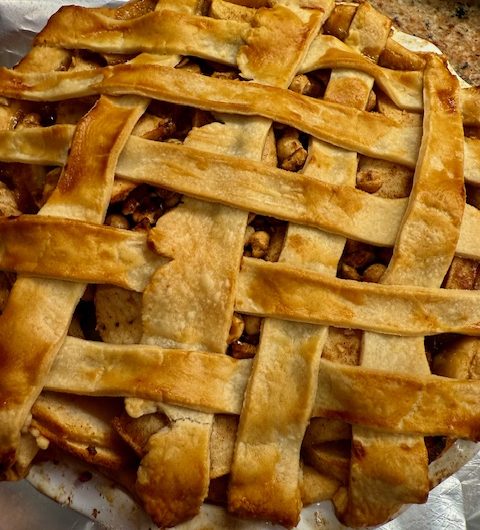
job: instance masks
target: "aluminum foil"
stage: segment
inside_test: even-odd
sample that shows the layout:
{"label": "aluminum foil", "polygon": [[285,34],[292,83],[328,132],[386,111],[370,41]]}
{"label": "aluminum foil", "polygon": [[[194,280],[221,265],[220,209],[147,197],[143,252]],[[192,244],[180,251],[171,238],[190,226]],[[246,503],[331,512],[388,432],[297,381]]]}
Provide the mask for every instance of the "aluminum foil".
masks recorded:
{"label": "aluminum foil", "polygon": [[49,17],[62,5],[73,4],[92,7],[103,5],[110,7],[116,7],[126,2],[121,0],[106,1],[98,0],[76,0],[72,2],[56,0],[0,0],[0,65],[10,67],[15,65],[27,52],[35,35],[44,27]]}
{"label": "aluminum foil", "polygon": [[[27,480],[38,489],[61,504],[69,506],[91,518],[96,518],[96,523],[67,508],[60,507],[34,490],[27,481],[12,484],[0,483],[0,530],[45,530],[95,530],[105,526],[119,530],[146,530],[154,526],[136,504],[122,491],[103,478],[94,476],[87,483],[77,480],[86,467],[81,463],[68,460],[63,464],[44,463],[34,466]],[[480,529],[480,454],[476,455],[470,462],[431,491],[428,502],[422,505],[408,507],[393,521],[377,528],[384,530],[409,530],[413,529],[432,530]],[[0,0],[0,66],[14,66],[28,50],[35,35],[45,24],[49,16],[61,6],[70,2],[58,0]],[[275,530],[273,526],[260,523],[244,522],[227,519],[220,508],[202,510],[201,517],[180,527],[185,530],[207,526],[211,528],[264,529]],[[299,528],[306,530],[339,530],[346,529],[335,520],[331,503],[322,503],[304,510]],[[76,5],[90,6],[107,5],[113,8],[125,2],[121,0],[106,2],[102,0],[72,0]],[[458,455],[454,455],[453,461],[470,457],[477,450],[473,444],[466,443],[460,446]],[[448,462],[443,466],[448,468]]]}

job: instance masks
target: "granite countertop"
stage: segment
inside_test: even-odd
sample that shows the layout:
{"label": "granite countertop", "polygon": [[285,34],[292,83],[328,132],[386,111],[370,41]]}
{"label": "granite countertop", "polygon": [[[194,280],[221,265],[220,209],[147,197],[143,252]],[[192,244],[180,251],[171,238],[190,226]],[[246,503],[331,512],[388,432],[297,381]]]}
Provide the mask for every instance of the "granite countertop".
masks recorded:
{"label": "granite countertop", "polygon": [[480,85],[480,0],[466,0],[462,2],[447,0],[369,0],[375,7],[392,18],[396,27],[403,31],[428,40],[432,42],[445,53],[456,72],[466,81],[473,85]]}

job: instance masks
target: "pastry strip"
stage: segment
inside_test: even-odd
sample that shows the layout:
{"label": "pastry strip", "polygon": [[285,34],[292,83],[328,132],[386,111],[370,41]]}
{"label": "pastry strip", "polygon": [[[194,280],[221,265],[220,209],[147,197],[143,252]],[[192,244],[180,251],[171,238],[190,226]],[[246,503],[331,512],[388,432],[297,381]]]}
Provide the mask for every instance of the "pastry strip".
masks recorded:
{"label": "pastry strip", "polygon": [[[338,226],[343,225],[341,233],[350,238],[381,246],[393,246],[400,222],[406,207],[406,199],[384,199],[359,190],[347,189],[340,185],[314,181],[315,171],[309,171],[303,176],[267,166],[261,163],[215,153],[206,158],[204,151],[189,147],[131,137],[120,158],[117,168],[117,175],[138,182],[145,182],[209,201],[218,202],[246,210],[339,233]],[[66,158],[67,145],[74,127],[67,125],[60,125],[42,129],[38,128],[15,131],[0,131],[0,160],[26,163],[63,164]],[[460,255],[473,258],[480,256],[480,244],[476,236],[477,226],[480,219],[477,208],[467,205],[457,250]],[[470,183],[480,179],[480,144],[478,140],[465,138],[465,173],[470,174]],[[296,200],[304,203],[304,212],[293,207]],[[315,210],[323,203],[325,207],[322,216],[316,214]],[[368,212],[369,222],[362,220],[363,211]],[[55,146],[46,148],[51,139]],[[333,195],[336,201],[328,204]],[[338,203],[339,209],[332,208]]]}
{"label": "pastry strip", "polygon": [[[453,437],[479,439],[479,425],[478,398],[474,396],[480,391],[479,381],[450,379],[431,375],[420,376],[394,373],[367,368],[343,365],[322,360],[320,366],[318,391],[312,415],[340,419],[344,421],[376,428],[387,431],[408,434],[417,434],[426,436],[453,433]],[[456,414],[452,416],[452,403],[455,403]],[[380,382],[380,377],[385,377],[384,382]],[[330,390],[334,386],[335,391]]]}
{"label": "pastry strip", "polygon": [[3,162],[16,162],[28,164],[53,165],[64,165],[67,159],[69,149],[75,129],[74,125],[54,125],[46,128],[42,127],[25,128],[14,130],[0,130],[0,160]]}
{"label": "pastry strip", "polygon": [[146,510],[157,525],[170,527],[197,514],[208,492],[210,461],[209,463],[210,437],[214,415],[192,410],[184,410],[177,407],[164,406],[163,409],[171,421],[167,429],[161,429],[150,437],[147,443],[146,450],[138,469],[135,490],[144,504]]}
{"label": "pastry strip", "polygon": [[[465,193],[463,175],[463,126],[459,108],[460,92],[457,80],[448,72],[441,59],[432,55],[427,58],[424,87],[425,97],[424,133],[408,207],[403,220],[389,265],[380,282],[385,284],[439,287],[453,259],[458,240],[465,202]],[[429,490],[427,449],[421,437],[397,437],[368,430],[362,427],[354,427],[347,510],[343,517],[348,524],[353,526],[383,522],[396,513],[403,503],[425,502]],[[430,373],[422,337],[414,338],[387,336],[366,332],[363,339],[361,364],[366,367],[423,375]],[[441,138],[442,150],[437,149]]]}
{"label": "pastry strip", "polygon": [[[209,201],[218,202],[246,210],[338,233],[341,225],[341,234],[350,238],[381,246],[393,246],[406,206],[406,199],[385,199],[360,191],[313,180],[309,173],[305,176],[297,175],[256,162],[218,154],[212,154],[205,158],[204,152],[190,147],[151,141],[131,136],[120,158],[117,168],[117,174],[122,177],[163,187]],[[66,154],[66,144],[74,127],[61,125],[43,129],[25,129],[18,131],[0,131],[0,139],[4,141],[10,154],[4,153],[0,141],[0,159],[25,163],[60,164],[64,162]],[[467,205],[465,211],[456,253],[473,259],[480,257],[480,244],[477,235],[480,218],[477,208]],[[468,153],[478,151],[478,141],[466,138],[465,147],[466,165],[471,175],[480,175],[476,155],[469,157],[473,162],[468,164]],[[44,145],[51,139],[58,141],[57,147],[45,149]],[[305,203],[303,211],[295,207],[296,201]],[[7,146],[16,146],[14,155]],[[324,207],[319,216],[318,212],[323,203]],[[336,202],[329,202],[333,196]],[[31,149],[30,154],[24,150]]]}
{"label": "pastry strip", "polygon": [[469,138],[465,137],[464,154],[464,177],[466,182],[477,185],[480,185],[480,139]]}
{"label": "pastry strip", "polygon": [[[312,273],[303,268],[294,268],[278,264],[269,264],[246,258],[240,273],[236,305],[238,311],[264,316],[271,316],[283,319],[330,325],[352,327],[402,335],[434,334],[442,331],[441,321],[445,320],[446,330],[453,332],[477,334],[478,309],[474,307],[479,296],[474,292],[420,288],[409,290],[398,286],[391,289],[392,298],[390,303],[387,289],[377,285],[358,283],[349,280],[331,279],[323,274]],[[310,301],[302,305],[300,301],[301,293],[318,293],[319,299]],[[362,307],[362,302],[366,296],[372,297],[373,305],[370,309]],[[406,322],[396,322],[395,311],[405,314]],[[102,271],[93,278],[99,282],[105,280],[106,271]],[[453,304],[452,321],[448,322],[448,304]],[[330,315],[327,307],[322,308],[322,303],[332,303]],[[470,315],[461,315],[462,309],[473,311]],[[63,274],[62,278],[73,279],[72,273]],[[263,295],[255,301],[255,289]],[[421,302],[426,303],[425,312],[421,310]],[[103,267],[101,263],[92,263],[91,266]],[[386,321],[382,321],[381,311],[385,313]],[[415,317],[421,315],[420,321],[414,323]],[[428,322],[429,316],[438,320]],[[409,310],[415,313],[408,315]]]}
{"label": "pastry strip", "polygon": [[[465,206],[465,193],[463,175],[464,139],[462,122],[459,113],[459,95],[458,80],[448,72],[441,59],[433,55],[428,58],[425,74],[425,97],[426,103],[423,138],[408,207],[397,237],[392,258],[381,283],[437,287],[441,284],[455,253]],[[438,144],[442,140],[442,149],[438,150]]]}
{"label": "pastry strip", "polygon": [[64,6],[49,21],[47,25],[35,39],[35,44],[57,46],[69,49],[86,49],[99,52],[130,54],[143,52],[162,55],[174,54],[189,55],[228,64],[236,64],[236,56],[250,27],[248,23],[220,20],[162,9],[158,9],[143,16],[127,20],[117,20],[91,9],[77,6]]}
{"label": "pastry strip", "polygon": [[[75,127],[71,125],[55,125],[47,128],[26,128],[15,130],[0,130],[0,160],[6,162],[15,162],[46,165],[63,165],[67,158],[67,153]],[[162,164],[170,164],[168,173],[173,179],[179,172],[176,156],[179,160],[185,157],[189,160],[196,158],[199,162],[205,160],[204,153],[199,149],[162,142],[156,142],[137,137],[131,137],[119,162],[119,172],[129,171],[131,178],[140,179],[142,173],[148,174],[137,163],[139,158],[148,153],[160,159]],[[464,148],[465,152],[464,171],[465,181],[472,184],[480,184],[480,140],[466,137]],[[227,155],[213,156],[208,160],[211,165],[204,170],[208,174],[208,169],[216,170],[217,165],[232,167],[248,161],[231,158]],[[267,168],[262,164],[258,164],[253,171],[262,174]],[[275,177],[276,181],[282,179],[282,169]],[[135,173],[131,170],[135,167],[139,168]],[[136,157],[130,163],[130,157]],[[152,176],[153,180],[159,172]],[[269,171],[276,171],[273,167]],[[165,174],[165,179],[170,178]]]}
{"label": "pastry strip", "polygon": [[[298,524],[300,497],[297,465],[302,441],[311,411],[318,375],[318,364],[327,334],[326,328],[266,318],[263,324],[258,351],[255,357],[241,415],[239,433],[231,476],[229,495],[229,507],[240,508],[240,514],[256,514],[286,525]],[[331,249],[333,239],[331,235],[289,224],[280,260],[308,267],[314,270],[330,269],[325,262],[325,247]],[[321,161],[322,155],[318,142],[314,140],[310,147],[310,155],[306,170],[317,178],[324,176],[331,179],[329,171],[322,171]],[[355,182],[355,168],[346,163],[335,179]],[[267,508],[264,501],[265,490],[275,499]],[[334,259],[337,263],[344,245],[338,245]],[[365,6],[356,13],[359,19],[369,7]],[[345,160],[350,155],[342,151],[339,156]],[[336,78],[341,74],[333,73],[331,77]],[[389,35],[387,27],[385,38]],[[264,485],[260,490],[259,483]]]}
{"label": "pastry strip", "polygon": [[250,258],[244,258],[238,281],[236,310],[244,313],[319,324],[361,329],[390,334],[413,336],[452,332],[477,336],[480,332],[480,319],[479,294],[474,291],[451,290],[416,287],[391,286],[331,278],[321,274],[299,269],[282,264],[264,262]]}
{"label": "pastry strip", "polygon": [[[161,425],[156,433],[149,437],[137,475],[134,487],[135,494],[139,495],[148,511],[160,526],[166,524],[170,525],[196,514],[205,498],[208,487],[209,475],[209,443],[212,426],[212,418],[200,412],[184,410],[179,411],[171,406],[162,410],[170,419],[169,429],[162,431]],[[201,7],[199,0],[185,0],[174,2],[167,0],[160,0],[155,7],[156,12],[167,9],[188,14],[197,13]],[[139,56],[141,64],[161,60],[173,67],[177,65],[181,59],[179,55],[150,56],[145,53]],[[182,447],[182,453],[170,451],[172,446]],[[191,480],[190,471],[195,467],[196,475],[194,482]],[[128,399],[125,406],[129,408]]]}
{"label": "pastry strip", "polygon": [[[387,199],[345,186],[320,181],[313,171],[303,175],[269,167],[261,163],[213,154],[206,158],[201,151],[190,150],[186,147],[159,143],[152,145],[146,140],[131,138],[118,162],[117,175],[134,181],[146,182],[209,201],[219,202],[242,209],[316,228],[380,246],[393,246],[407,203],[407,199]],[[457,253],[467,256],[480,256],[480,244],[475,236],[479,219],[477,208],[466,206]]]}
{"label": "pastry strip", "polygon": [[417,71],[407,71],[391,70],[379,66],[360,53],[354,51],[351,47],[334,37],[326,35],[320,35],[314,42],[300,69],[303,74],[320,69],[349,69],[367,74],[372,77],[379,86],[399,108],[412,111],[423,111],[423,106],[422,90],[423,86],[423,72]]}
{"label": "pastry strip", "polygon": [[[135,492],[141,499],[147,511],[159,526],[171,526],[187,518],[192,517],[197,513],[207,494],[209,479],[209,442],[213,418],[198,411],[178,411],[174,406],[165,411],[171,421],[168,429],[161,429],[150,437],[138,470],[135,485]],[[163,11],[166,6],[191,14],[197,11],[199,7],[198,0],[185,0],[172,5],[167,1],[160,0],[155,7],[156,12]],[[156,56],[147,56],[143,54],[133,60],[139,63],[164,61],[174,66],[182,59],[177,55]],[[171,447],[181,447],[181,451],[172,451]],[[173,285],[169,292],[175,296]],[[193,469],[195,480],[190,476]],[[166,291],[161,297],[167,298]],[[147,293],[143,300],[149,299]],[[142,339],[147,338],[145,333]]]}
{"label": "pastry strip", "polygon": [[462,89],[461,94],[461,105],[462,113],[465,125],[480,126],[480,91],[479,87],[471,87]]}
{"label": "pastry strip", "polygon": [[[135,396],[217,413],[240,414],[243,395],[251,369],[251,360],[236,360],[227,356],[204,352],[190,352],[183,350],[169,350],[154,346],[105,344],[67,337],[48,375],[46,389],[83,395],[112,396]],[[444,435],[474,439],[480,438],[480,418],[477,404],[480,397],[480,382],[476,380],[460,380],[431,375],[419,376],[392,373],[320,360],[318,386],[312,416],[335,418],[396,433],[430,435]],[[153,377],[157,383],[153,386],[147,382]],[[451,415],[453,402],[458,413]],[[390,399],[393,394],[399,399]]]}
{"label": "pastry strip", "polygon": [[[289,125],[329,143],[373,157],[378,157],[409,166],[414,167],[417,157],[420,139],[418,128],[403,127],[383,117],[332,103],[303,96],[283,89],[211,78],[181,71],[146,65],[141,70],[135,66],[123,65],[110,70],[105,70],[105,80],[97,87],[100,92],[113,94],[132,93],[207,110],[245,115],[259,115]],[[189,93],[179,90],[181,86],[191,86]],[[354,129],[350,126],[352,121],[357,125]],[[349,136],[345,135],[348,130],[353,131]]]}
{"label": "pastry strip", "polygon": [[[277,522],[286,526],[292,526],[298,523],[302,504],[300,484],[300,449],[315,394],[318,367],[314,360],[323,347],[324,335],[314,336],[312,326],[266,319],[262,326],[260,341],[245,394],[237,435],[228,491],[228,510],[243,516],[251,516]],[[268,17],[268,11],[259,10],[256,19],[260,18],[260,30],[252,31],[238,61],[242,68],[242,74],[262,82],[285,87],[290,84],[301,60],[307,51],[323,20],[334,7],[331,1],[326,12],[312,14],[304,24],[286,8],[277,9],[275,15]],[[277,38],[280,30],[283,37],[280,45]],[[267,494],[271,500],[267,505],[264,500]],[[259,58],[263,62],[258,66]]]}
{"label": "pastry strip", "polygon": [[[188,337],[188,344],[193,345],[200,350],[216,351],[222,353],[226,350],[235,293],[236,279],[243,248],[243,239],[247,218],[245,212],[236,211],[228,207],[185,198],[185,203],[163,217],[151,234],[153,241],[158,241],[159,250],[170,253],[175,259],[167,268],[159,271],[147,289],[144,305],[144,317],[145,334],[151,336],[154,343],[158,343],[156,337],[163,337],[162,344],[186,345],[180,337]],[[225,124],[213,123],[192,132],[186,140],[189,145],[214,145],[214,138],[217,142],[216,150],[223,151],[251,153],[258,145],[262,146],[267,129],[263,120],[250,120],[250,135],[247,142],[243,137],[248,126],[242,119]],[[164,298],[165,288],[172,282],[172,278],[177,278],[179,293],[175,296]],[[201,282],[197,281],[199,276],[205,279]]]}
{"label": "pastry strip", "polygon": [[72,220],[53,217],[24,215],[13,219],[0,219],[0,266],[4,270],[49,278],[67,279],[79,282],[112,284],[142,292],[154,271],[167,260],[148,248],[146,234]]}
{"label": "pastry strip", "polygon": [[133,462],[132,455],[117,437],[111,426],[111,422],[115,413],[119,415],[121,401],[116,402],[112,399],[102,398],[93,398],[45,392],[41,393],[32,408],[32,421],[30,429],[38,430],[41,436],[51,441],[56,445],[90,463],[113,469],[120,469]]}
{"label": "pastry strip", "polygon": [[[309,420],[317,386],[318,359],[325,340],[325,333],[311,325],[265,319],[262,329],[262,334],[245,394],[233,459],[229,491],[229,509],[241,514],[259,517],[275,521],[286,526],[297,524],[302,505],[301,500],[299,468],[300,449],[304,433]],[[266,492],[272,492],[274,500],[267,507],[264,503]]]}
{"label": "pastry strip", "polygon": [[[238,233],[243,234],[246,221],[246,213],[221,205],[185,198],[179,206],[163,216],[151,233],[152,239],[161,253],[167,253],[173,257],[172,261],[155,273],[145,291],[143,305],[144,343],[157,344],[172,347],[185,347],[222,353],[226,350],[231,320],[237,275],[243,247],[243,236],[239,240]],[[229,132],[220,127],[221,132],[225,137]]]}
{"label": "pastry strip", "polygon": [[[19,72],[46,72],[58,69],[64,69],[70,60],[69,52],[63,50],[46,47],[39,48],[33,47],[14,69]],[[23,428],[20,437],[20,441],[16,448],[15,461],[14,465],[6,471],[6,475],[16,476],[15,480],[25,477],[35,456],[38,451],[39,447],[35,438]],[[19,102],[9,102],[9,106],[3,109],[11,113],[11,118],[7,127],[19,130],[26,128],[21,124],[17,122],[18,115],[18,111],[22,112],[21,110],[23,105]],[[26,170],[30,175],[30,179],[35,178],[36,168],[20,168],[20,174]],[[66,146],[67,150],[70,146],[71,142],[74,130],[72,130]]]}
{"label": "pastry strip", "polygon": [[[194,197],[220,202],[246,210],[251,211],[349,236],[355,234],[354,238],[382,245],[392,245],[406,205],[406,200],[394,200],[377,197],[358,190],[326,183],[306,175],[292,173],[256,162],[236,159],[216,154],[206,158],[203,153],[174,145],[155,147],[149,151],[149,158],[145,157],[147,144],[132,138],[119,163],[117,170],[118,176],[136,181],[146,182],[178,191]],[[142,165],[137,164],[142,159]],[[182,167],[178,165],[181,159]]]}
{"label": "pastry strip", "polygon": [[[329,143],[370,156],[414,167],[419,149],[421,132],[419,128],[402,126],[380,115],[376,115],[308,97],[283,89],[208,77],[182,70],[148,64],[128,64],[103,69],[75,72],[55,72],[51,74],[23,74],[0,68],[0,93],[4,96],[27,100],[52,101],[94,94],[100,92],[114,94],[135,94],[207,110],[244,115],[259,115],[294,127]],[[186,86],[190,87],[188,93],[181,89]],[[357,123],[355,128],[349,127],[353,122]]]}
{"label": "pastry strip", "polygon": [[[186,198],[181,205],[161,218],[153,231],[155,237],[160,237],[160,245],[170,249],[175,258],[165,269],[157,271],[145,292],[142,317],[144,328],[142,342],[177,347],[188,347],[200,351],[209,349],[220,354],[225,351],[230,327],[234,293],[246,222],[246,214],[223,205],[211,204]],[[173,412],[181,415],[181,421],[175,420],[168,432],[160,431],[150,438],[147,454],[142,460],[137,479],[137,489],[146,503],[149,512],[159,524],[175,524],[197,513],[208,491],[209,478],[209,442],[213,419],[211,415],[189,410]],[[221,138],[229,140],[229,131],[235,146],[239,143],[238,133],[243,131],[221,124],[211,124],[197,131],[200,137],[205,134],[209,140],[218,133],[216,125],[220,126]],[[175,458],[169,449],[172,444],[181,447],[184,454],[188,455],[189,466],[184,466],[182,451]],[[191,466],[195,470],[196,478],[192,488],[190,483]],[[196,132],[187,141],[195,142]],[[177,467],[185,467],[179,476]],[[187,495],[181,493],[184,482]]]}
{"label": "pastry strip", "polygon": [[[391,21],[377,12],[367,3],[358,7],[352,20],[346,41],[359,54],[364,51],[369,54],[371,60],[376,62],[386,44],[391,29]],[[332,71],[324,96],[326,100],[336,101],[362,110],[366,108],[375,79],[367,73],[348,68],[346,63],[347,69],[338,68]],[[354,152],[350,152],[313,140],[312,145],[312,156],[318,165],[325,167],[322,177],[329,182],[355,187],[358,164],[358,155]],[[318,464],[319,448],[304,440],[305,458],[314,458],[310,463],[315,464],[315,468],[321,470],[329,476],[334,476],[344,483],[350,466],[350,442],[344,446],[345,452],[337,454],[338,443],[325,446],[325,452],[322,459],[323,467]],[[336,276],[338,263],[345,244],[345,238],[331,234],[323,234],[324,248],[318,251],[319,257],[329,271],[329,275]],[[300,255],[304,254],[310,246],[310,237],[307,237]],[[339,466],[339,475],[333,473],[337,462]],[[334,359],[338,362],[346,362],[340,355]],[[300,227],[297,236],[303,234],[306,228]],[[351,439],[351,429],[348,425],[348,439]],[[298,242],[295,240],[294,249],[298,248]],[[375,66],[372,62],[368,61],[370,65]]]}
{"label": "pastry strip", "polygon": [[43,72],[24,72],[0,67],[0,92],[2,96],[11,98],[38,101],[57,101],[94,95],[96,94],[95,83],[100,83],[104,77],[104,69],[63,71]]}
{"label": "pastry strip", "polygon": [[209,16],[213,18],[227,20],[240,20],[251,23],[255,15],[257,8],[231,2],[227,0],[212,0],[209,9]]}
{"label": "pastry strip", "polygon": [[[60,9],[51,19],[35,40],[36,44],[75,49],[88,49],[93,51],[125,54],[145,52],[149,53],[190,55],[232,65],[237,65],[237,53],[250,31],[250,23],[196,16],[168,10],[157,11],[129,20],[116,20],[96,10],[74,6],[67,6]],[[423,107],[422,89],[423,79],[421,72],[391,70],[377,66],[364,56],[332,36],[319,35],[301,65],[300,72],[304,73],[326,68],[348,68],[369,74],[399,107],[406,110],[422,111]],[[474,89],[464,89],[462,93],[464,101],[463,105],[466,125],[478,125],[480,121],[480,99]],[[251,23],[255,24],[255,14]]]}
{"label": "pastry strip", "polygon": [[[251,360],[238,361],[231,357],[219,354],[175,349],[171,350],[157,346],[139,345],[116,345],[67,337],[48,377],[47,388],[55,391],[89,395],[129,396],[158,401],[207,412],[219,413],[240,414],[245,389],[251,369]],[[151,378],[155,378],[155,386],[150,383]]]}
{"label": "pastry strip", "polygon": [[[376,65],[364,55],[358,53],[346,44],[331,35],[319,35],[311,47],[307,56],[301,66],[300,72],[306,73],[321,69],[333,68],[337,69],[346,68],[366,73],[374,78],[379,87],[389,96],[396,106],[404,110],[422,112],[424,107],[423,100],[423,71],[415,71],[393,70]],[[480,96],[477,89],[473,87],[460,89],[460,101],[464,124],[475,126],[480,124]]]}
{"label": "pastry strip", "polygon": [[[326,15],[326,11],[314,10],[298,10],[297,15],[304,14],[306,19],[302,20],[288,8],[279,4],[273,9],[258,9],[252,22],[252,30],[247,34],[245,45],[241,47],[237,56],[237,64],[243,78],[252,79],[257,83],[278,87],[286,89],[290,84],[311,43],[318,33]],[[323,0],[331,8],[333,4],[330,0]],[[279,43],[278,34],[282,33],[282,38]],[[277,59],[283,55],[282,60]]]}
{"label": "pastry strip", "polygon": [[[68,283],[57,280],[39,279],[19,277],[10,294],[6,308],[0,318],[0,356],[2,367],[1,401],[5,404],[0,411],[0,444],[2,448],[1,461],[7,466],[12,463],[21,428],[34,401],[42,389],[45,377],[64,338],[74,309],[86,286],[81,283]],[[107,209],[117,159],[135,123],[144,110],[137,97],[120,99],[102,98],[80,122],[73,139],[69,165],[64,169],[57,187],[39,214],[101,222]]]}

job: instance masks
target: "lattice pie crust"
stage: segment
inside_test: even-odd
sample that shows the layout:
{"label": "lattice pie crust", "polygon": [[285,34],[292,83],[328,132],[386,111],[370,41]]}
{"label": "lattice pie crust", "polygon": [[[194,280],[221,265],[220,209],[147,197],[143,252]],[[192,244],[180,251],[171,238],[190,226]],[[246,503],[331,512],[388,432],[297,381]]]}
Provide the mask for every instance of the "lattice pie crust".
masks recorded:
{"label": "lattice pie crust", "polygon": [[5,480],[24,476],[34,458],[51,454],[53,447],[75,455],[113,477],[133,494],[160,527],[173,526],[196,515],[204,501],[223,504],[230,513],[295,527],[303,505],[332,498],[339,520],[351,526],[375,525],[390,519],[404,503],[424,503],[431,485],[427,465],[459,438],[480,439],[479,277],[480,243],[480,92],[463,86],[448,70],[443,56],[410,52],[395,40],[390,20],[366,3],[334,5],[333,0],[209,1],[134,0],[119,9],[63,7],[36,38],[33,48],[15,69],[0,69],[0,431],[0,456]]}

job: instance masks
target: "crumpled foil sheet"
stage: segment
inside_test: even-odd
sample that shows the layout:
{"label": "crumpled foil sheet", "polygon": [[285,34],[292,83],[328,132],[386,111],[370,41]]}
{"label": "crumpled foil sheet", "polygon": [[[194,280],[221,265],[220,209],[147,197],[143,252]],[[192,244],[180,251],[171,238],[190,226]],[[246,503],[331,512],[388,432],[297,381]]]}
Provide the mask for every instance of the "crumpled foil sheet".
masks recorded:
{"label": "crumpled foil sheet", "polygon": [[[470,462],[431,491],[428,502],[424,505],[412,506],[405,510],[393,521],[377,528],[384,530],[480,530],[480,454],[477,454]],[[139,519],[127,521],[128,517],[121,522],[114,510],[95,513],[98,522],[89,521],[72,511],[59,507],[33,490],[26,481],[12,484],[0,483],[0,530],[43,530],[47,528],[54,530],[91,530],[103,528],[100,521],[117,530],[146,530],[150,525],[141,523]],[[100,0],[0,0],[0,65],[11,67],[27,52],[34,37],[47,21],[48,17],[62,5],[70,3],[92,7],[102,5],[113,7],[123,4],[125,0],[115,0],[108,2]],[[61,503],[68,504],[90,517],[98,494],[105,502],[105,495],[95,489],[95,480],[83,486],[75,478],[79,464],[71,464],[71,472],[56,471],[55,466],[41,467],[32,473],[29,480],[38,488]],[[330,503],[323,503],[303,511],[300,527],[306,530],[341,530],[346,528],[336,521]],[[248,529],[259,528],[274,530],[274,526],[257,523],[242,523],[236,524],[232,522],[228,528]],[[210,518],[207,522],[209,528],[220,528]],[[192,525],[187,523],[183,528],[198,528],[199,521]],[[115,494],[113,489],[108,496],[111,503]],[[70,495],[74,495],[74,501],[66,503]]]}

